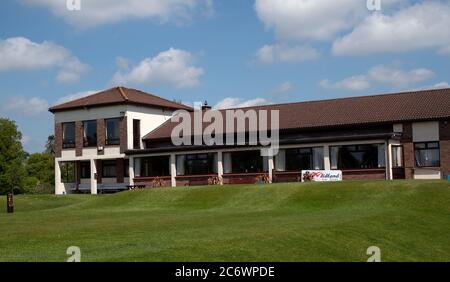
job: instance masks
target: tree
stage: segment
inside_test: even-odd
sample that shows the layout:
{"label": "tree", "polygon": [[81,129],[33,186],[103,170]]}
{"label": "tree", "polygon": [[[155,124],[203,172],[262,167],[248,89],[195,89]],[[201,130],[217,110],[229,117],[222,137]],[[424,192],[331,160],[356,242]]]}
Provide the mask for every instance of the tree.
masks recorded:
{"label": "tree", "polygon": [[34,153],[29,156],[26,162],[26,170],[29,177],[33,177],[37,179],[39,184],[53,184],[54,178],[54,160],[52,155],[47,153]]}
{"label": "tree", "polygon": [[47,142],[45,146],[45,153],[49,154],[54,157],[55,155],[55,136],[53,135],[49,135],[51,136],[48,136]]}
{"label": "tree", "polygon": [[4,194],[14,189],[14,193],[21,193],[25,192],[24,181],[26,174],[24,166],[24,161],[27,154],[23,149],[21,141],[22,135],[20,131],[18,131],[17,126],[14,121],[4,118],[0,118],[0,194]]}

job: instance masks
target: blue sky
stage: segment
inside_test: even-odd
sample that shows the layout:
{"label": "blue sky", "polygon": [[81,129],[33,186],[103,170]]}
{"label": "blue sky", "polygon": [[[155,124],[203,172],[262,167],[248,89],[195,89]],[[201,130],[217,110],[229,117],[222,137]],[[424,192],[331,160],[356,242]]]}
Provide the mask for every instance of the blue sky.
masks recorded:
{"label": "blue sky", "polygon": [[46,111],[49,105],[119,84],[140,89],[170,99],[176,99],[188,103],[207,100],[209,104],[221,107],[313,100],[436,87],[447,87],[450,82],[450,1],[381,0],[381,11],[369,11],[364,0],[344,0],[340,1],[312,0],[299,1],[291,0],[170,0],[166,1],[148,0],[81,0],[81,10],[68,11],[65,0],[2,0],[0,4],[0,82],[2,89],[0,100],[0,116],[15,119],[24,136],[23,145],[30,152],[42,151],[47,137],[53,130],[52,115]]}

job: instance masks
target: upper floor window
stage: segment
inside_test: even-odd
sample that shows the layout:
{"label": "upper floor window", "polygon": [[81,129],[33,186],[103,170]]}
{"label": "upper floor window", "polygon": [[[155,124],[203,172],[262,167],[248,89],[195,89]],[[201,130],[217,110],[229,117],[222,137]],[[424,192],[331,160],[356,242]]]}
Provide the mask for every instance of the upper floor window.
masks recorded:
{"label": "upper floor window", "polygon": [[120,143],[120,119],[116,118],[114,119],[107,119],[106,122],[106,145],[119,145]]}
{"label": "upper floor window", "polygon": [[439,167],[440,165],[440,151],[439,142],[422,142],[420,143],[416,143],[414,144],[415,152],[415,158],[416,166],[421,167]]}
{"label": "upper floor window", "polygon": [[84,147],[93,147],[97,146],[97,124],[95,120],[93,121],[87,121],[83,122],[84,134]]}
{"label": "upper floor window", "polygon": [[71,123],[64,123],[62,124],[63,132],[63,148],[75,148],[75,123],[73,122],[69,122]]}
{"label": "upper floor window", "polygon": [[140,149],[141,147],[141,143],[140,124],[140,120],[133,119],[133,148],[136,149]]}

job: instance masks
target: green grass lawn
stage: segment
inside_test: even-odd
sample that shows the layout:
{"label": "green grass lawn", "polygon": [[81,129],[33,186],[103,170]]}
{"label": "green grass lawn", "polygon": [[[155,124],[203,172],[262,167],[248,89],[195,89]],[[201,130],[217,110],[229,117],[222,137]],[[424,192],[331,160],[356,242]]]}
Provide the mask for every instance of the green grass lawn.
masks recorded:
{"label": "green grass lawn", "polygon": [[0,261],[63,261],[67,260],[66,249],[70,246],[81,247],[81,261],[367,261],[366,249],[370,246],[378,246],[381,250],[381,260],[386,261],[450,261],[450,181],[415,181],[375,182],[357,182],[257,185],[210,187],[171,188],[124,192],[112,195],[32,196],[15,196],[15,214],[6,214],[6,196],[0,196]]}

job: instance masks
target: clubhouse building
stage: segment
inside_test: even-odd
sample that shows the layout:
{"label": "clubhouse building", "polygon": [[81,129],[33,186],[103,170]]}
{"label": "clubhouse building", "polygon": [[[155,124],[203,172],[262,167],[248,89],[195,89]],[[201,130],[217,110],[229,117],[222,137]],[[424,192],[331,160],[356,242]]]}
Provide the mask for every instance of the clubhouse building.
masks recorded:
{"label": "clubhouse building", "polygon": [[[171,134],[178,123],[170,120],[177,110],[185,110],[194,116],[194,110],[190,107],[137,90],[123,87],[115,87],[86,97],[51,107],[55,122],[55,194],[84,193],[94,194],[122,190],[137,186],[156,187],[165,186],[169,187],[198,185],[252,183],[263,180],[270,182],[299,182],[301,170],[340,170],[344,180],[444,179],[450,176],[450,89],[429,90],[337,99],[248,107],[241,110],[269,111],[277,110],[279,114],[279,150],[275,156],[260,156],[263,146],[246,143],[239,145],[173,145]],[[205,105],[201,112],[206,113],[211,109]],[[252,134],[246,126],[245,134]]]}

